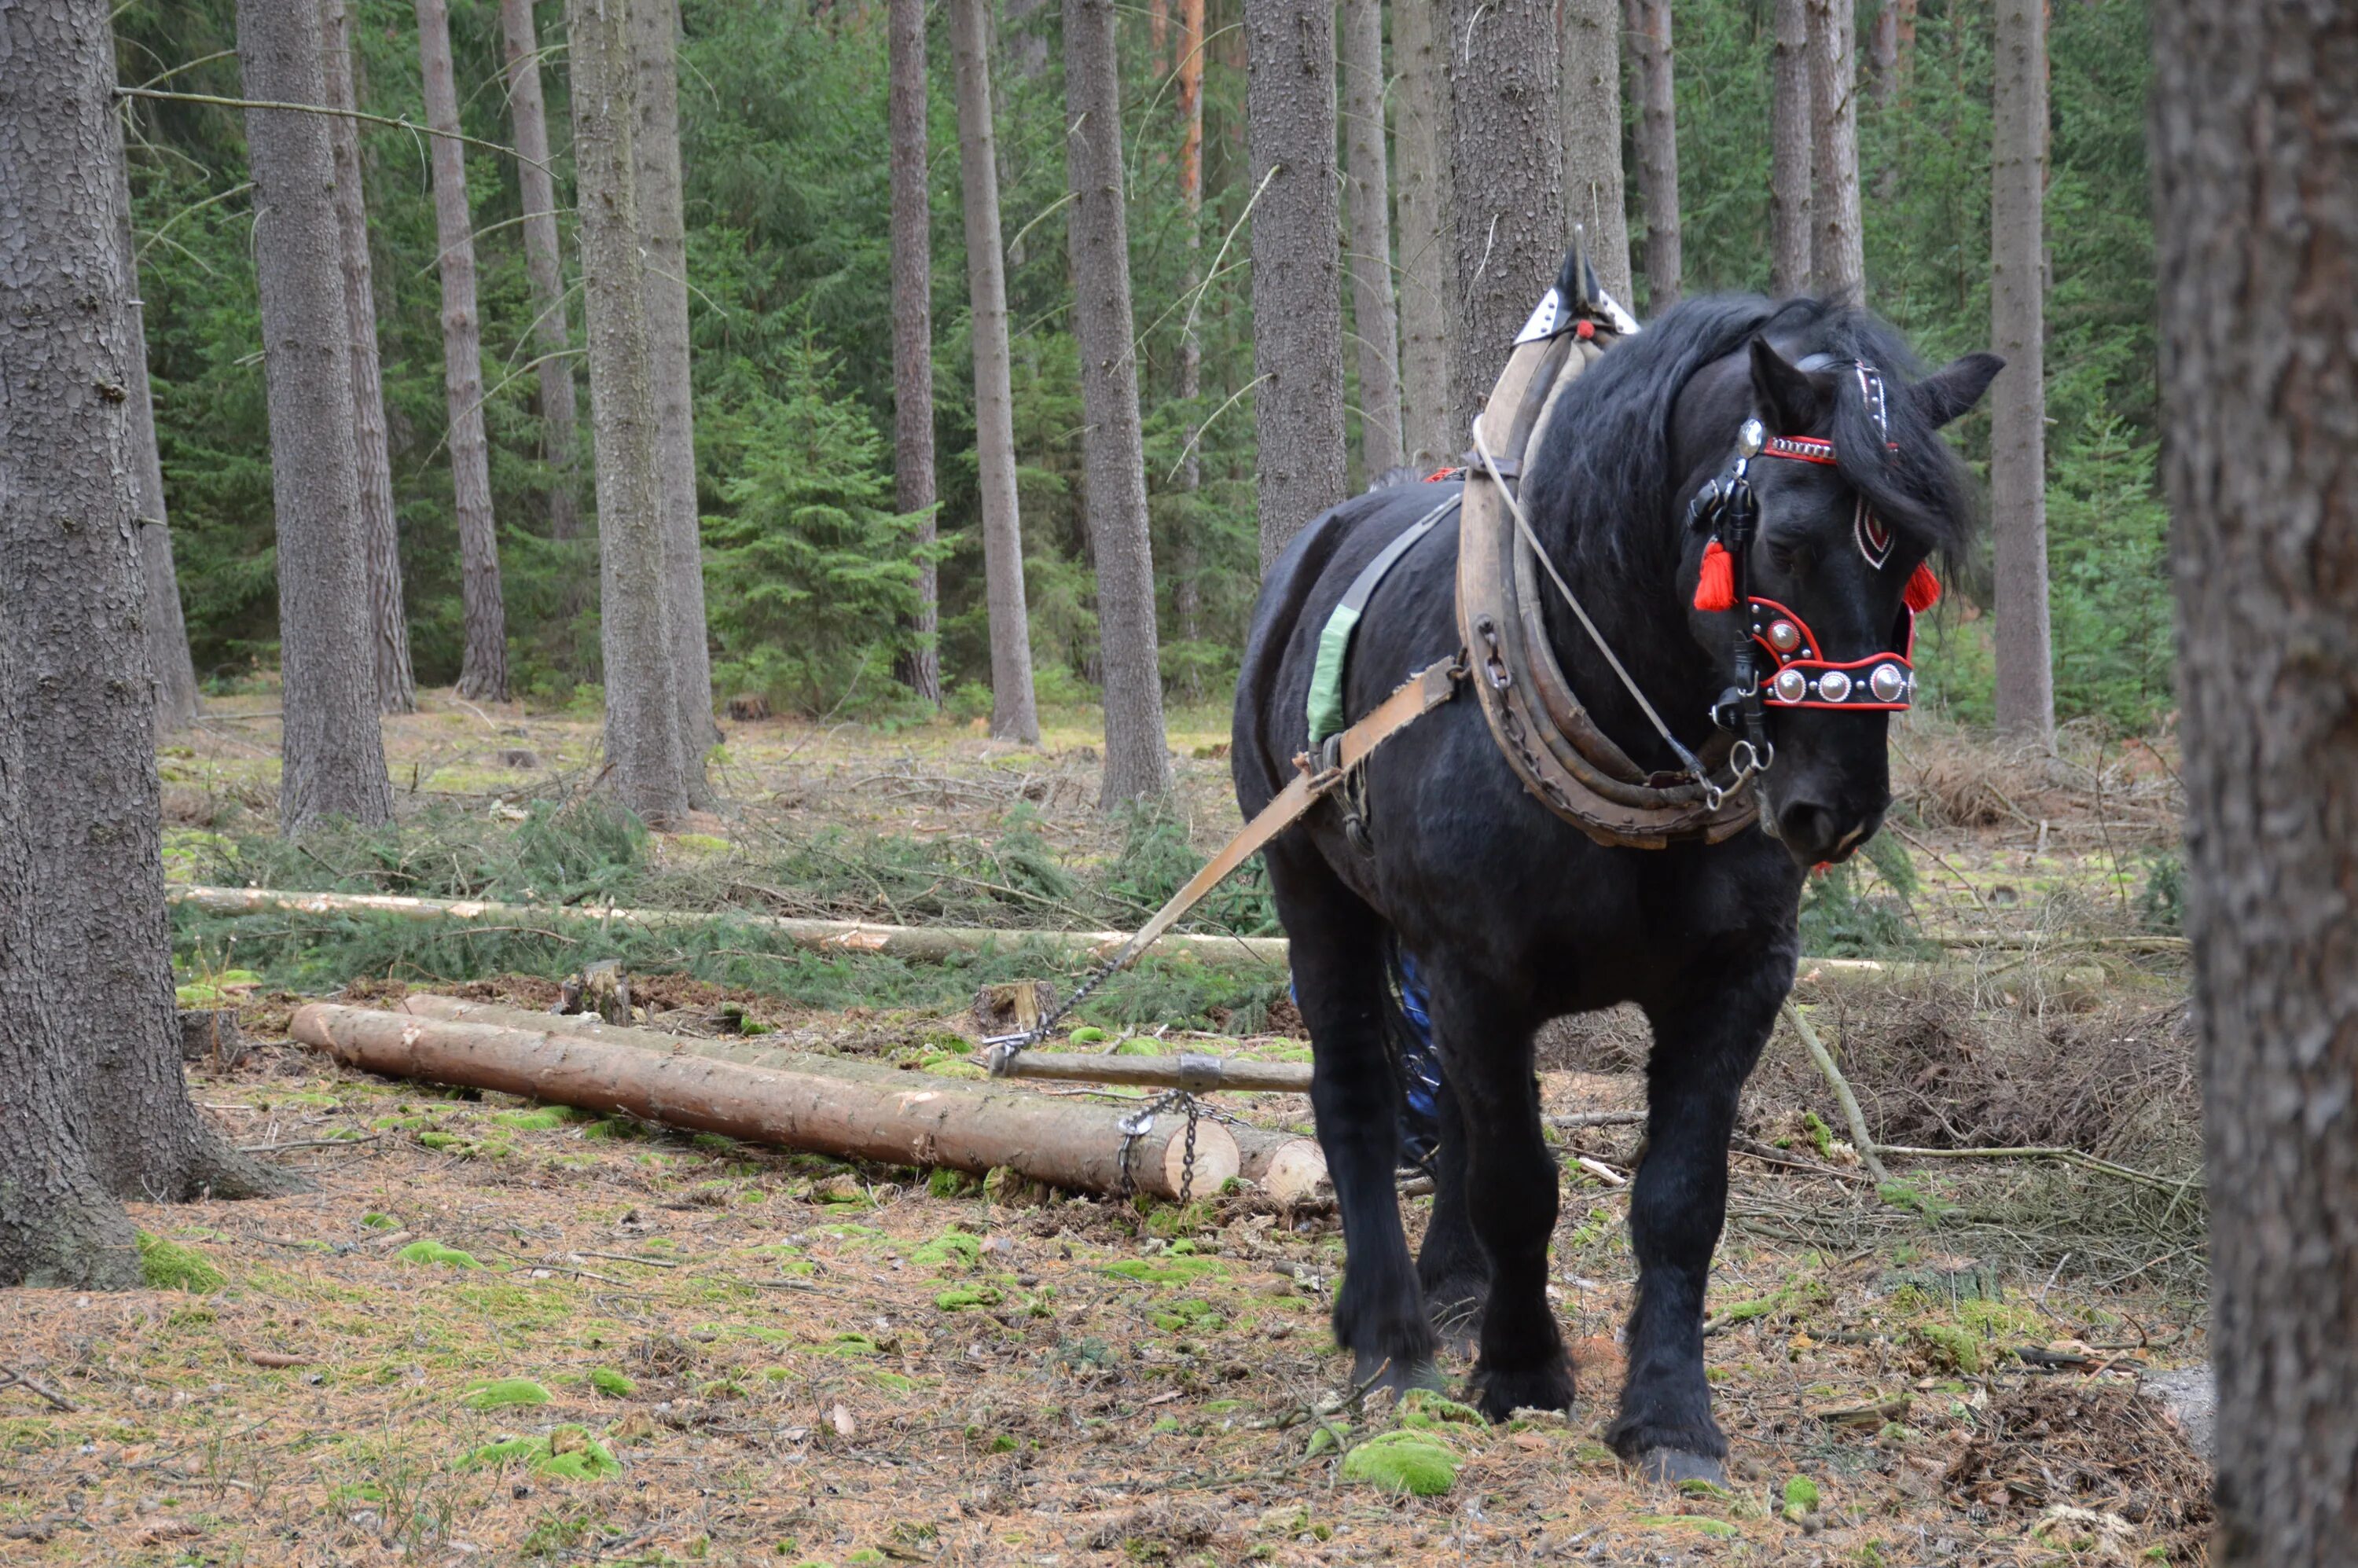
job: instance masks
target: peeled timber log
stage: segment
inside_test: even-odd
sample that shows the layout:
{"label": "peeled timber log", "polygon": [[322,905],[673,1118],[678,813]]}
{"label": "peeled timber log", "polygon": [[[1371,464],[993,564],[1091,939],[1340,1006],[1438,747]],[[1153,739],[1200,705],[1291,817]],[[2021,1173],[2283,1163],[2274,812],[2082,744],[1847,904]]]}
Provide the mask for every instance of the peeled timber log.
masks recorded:
{"label": "peeled timber log", "polygon": [[[549,1014],[430,993],[416,993],[398,1004],[407,1015],[444,1021],[490,1024],[545,1033],[558,1031],[669,1054],[684,1054],[757,1067],[779,1067],[823,1073],[843,1070],[880,1076],[885,1071],[869,1064],[850,1064],[763,1044],[760,1037],[676,1036],[647,1029],[613,1027],[592,1014]],[[1286,1206],[1317,1206],[1331,1201],[1333,1194],[1326,1161],[1314,1136],[1228,1122],[1226,1127],[1240,1152],[1238,1174]],[[1308,1065],[1225,1062],[1223,1065],[1289,1075],[1285,1082],[1307,1092]],[[1032,1092],[1014,1088],[1002,1080],[958,1085],[966,1092],[1037,1100]],[[1041,1057],[1049,1061],[1134,1067],[1166,1059],[1129,1057]],[[1228,1082],[1208,1087],[1234,1089],[1243,1086]],[[905,1084],[908,1076],[892,1069],[892,1076]],[[1152,1085],[1158,1080],[1133,1078],[1123,1081]]]}
{"label": "peeled timber log", "polygon": [[[391,1076],[502,1091],[581,1108],[625,1112],[669,1126],[843,1157],[985,1173],[1002,1165],[1029,1179],[1070,1190],[1121,1191],[1124,1138],[1108,1108],[1033,1097],[979,1092],[953,1081],[829,1059],[807,1058],[798,1067],[752,1067],[676,1049],[669,1054],[562,1026],[534,1030],[318,1003],[298,1010],[289,1029],[294,1037],[359,1068]],[[1139,1191],[1175,1200],[1185,1179],[1185,1119],[1165,1118],[1137,1141],[1128,1162]],[[1238,1143],[1222,1125],[1206,1120],[1197,1126],[1192,1193],[1208,1196],[1240,1170]]]}

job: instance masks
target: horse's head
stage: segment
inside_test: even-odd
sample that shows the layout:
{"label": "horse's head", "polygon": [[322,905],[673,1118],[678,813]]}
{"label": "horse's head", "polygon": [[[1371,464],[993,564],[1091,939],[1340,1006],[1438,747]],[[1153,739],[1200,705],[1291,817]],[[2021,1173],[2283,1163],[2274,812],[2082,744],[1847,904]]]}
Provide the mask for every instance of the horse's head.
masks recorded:
{"label": "horse's head", "polygon": [[[1888,803],[1887,718],[1913,697],[1913,615],[1939,593],[1930,558],[1953,555],[1968,537],[1974,514],[1958,463],[1936,432],[1980,399],[2003,361],[1974,353],[1910,385],[1862,356],[1858,342],[1789,357],[1765,337],[1753,337],[1748,350],[1700,374],[1680,400],[1675,447],[1687,470],[1690,513],[1678,583],[1693,599],[1689,627],[1731,686],[1757,685],[1759,695],[1749,723],[1739,701],[1725,713],[1742,734],[1755,724],[1774,748],[1774,762],[1758,777],[1762,824],[1803,865],[1843,860],[1873,835]],[[1749,506],[1725,503],[1738,481],[1748,489]]]}

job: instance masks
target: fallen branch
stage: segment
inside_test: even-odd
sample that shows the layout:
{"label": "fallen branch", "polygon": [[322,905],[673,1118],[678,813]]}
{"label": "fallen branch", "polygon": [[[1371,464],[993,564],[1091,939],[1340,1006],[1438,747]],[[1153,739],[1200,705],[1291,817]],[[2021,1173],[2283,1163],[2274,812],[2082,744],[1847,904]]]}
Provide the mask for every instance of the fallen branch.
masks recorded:
{"label": "fallen branch", "polygon": [[2124,1166],[2067,1146],[2029,1146],[1986,1148],[1945,1148],[1881,1145],[1878,1152],[1896,1158],[1961,1160],[2044,1160],[2066,1163],[2166,1192],[2181,1193],[2200,1180],[2199,1174],[2172,1178]]}
{"label": "fallen branch", "polygon": [[4,1363],[0,1363],[0,1389],[14,1386],[23,1387],[59,1411],[70,1413],[78,1411],[79,1407],[63,1396],[49,1389],[27,1374]]}
{"label": "fallen branch", "polygon": [[[1003,1165],[1030,1179],[1072,1190],[1115,1193],[1128,1187],[1174,1199],[1187,1184],[1185,1118],[1167,1115],[1134,1141],[1102,1109],[1034,1096],[981,1092],[948,1080],[827,1058],[803,1057],[789,1066],[753,1068],[690,1053],[673,1041],[670,1054],[560,1027],[529,1030],[313,1003],[296,1013],[289,1033],[353,1066],[391,1076],[496,1090],[579,1108],[634,1115],[665,1125],[847,1158],[985,1173]],[[1195,1126],[1192,1193],[1209,1196],[1240,1168],[1238,1143],[1221,1124],[1205,1119]]]}
{"label": "fallen branch", "polygon": [[1781,1011],[1801,1039],[1811,1055],[1833,1091],[1863,1164],[1878,1184],[1888,1179],[1855,1096],[1833,1057],[1812,1025],[1790,1000],[1781,1005]]}

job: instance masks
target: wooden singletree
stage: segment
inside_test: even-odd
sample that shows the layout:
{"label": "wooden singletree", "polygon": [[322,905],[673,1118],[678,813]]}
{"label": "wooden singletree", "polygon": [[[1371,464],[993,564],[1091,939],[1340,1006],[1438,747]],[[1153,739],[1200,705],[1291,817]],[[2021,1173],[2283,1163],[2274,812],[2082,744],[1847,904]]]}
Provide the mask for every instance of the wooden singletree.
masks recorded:
{"label": "wooden singletree", "polygon": [[506,637],[483,406],[480,319],[477,307],[472,229],[450,42],[447,0],[415,0],[426,113],[429,127],[445,134],[429,138],[441,296],[449,456],[453,481],[455,523],[460,545],[464,634],[458,693],[464,697],[498,701],[507,697]]}
{"label": "wooden singletree", "polygon": [[1779,299],[1808,294],[1812,287],[1812,132],[1809,0],[1775,0],[1770,141],[1771,295]]}
{"label": "wooden singletree", "polygon": [[[334,168],[334,197],[347,330],[352,431],[357,468],[363,556],[366,563],[371,661],[381,711],[406,714],[416,708],[415,682],[408,637],[373,298],[373,282],[358,124],[346,114],[327,119]],[[356,108],[356,84],[352,56],[350,0],[320,0],[328,106],[347,111]]]}
{"label": "wooden singletree", "polygon": [[1633,53],[1639,106],[1637,143],[1639,184],[1645,221],[1644,269],[1648,286],[1647,313],[1657,316],[1677,302],[1682,291],[1682,249],[1671,0],[1624,0],[1625,17]]}
{"label": "wooden singletree", "polygon": [[[0,356],[0,1283],[87,1289],[136,1287],[142,1276],[122,1200],[249,1195],[284,1184],[229,1147],[189,1104],[180,1067],[164,892],[153,688],[141,622],[145,593],[134,473],[131,385],[141,347],[127,323],[129,262],[117,225],[120,134],[113,117],[115,54],[105,0],[61,0],[10,12],[0,58],[0,100],[10,118],[0,166],[8,347]],[[265,81],[287,58],[280,40],[242,27],[240,47]],[[309,34],[311,82],[318,83],[318,21],[306,5]],[[328,157],[318,141],[316,200],[324,203]],[[317,259],[334,276],[331,228]],[[340,311],[321,316],[339,339]]]}
{"label": "wooden singletree", "polygon": [[1448,77],[1445,72],[1447,0],[1393,0],[1393,59],[1398,75],[1396,143],[1403,436],[1410,460],[1422,464],[1449,460],[1465,447],[1448,383],[1447,300],[1455,293],[1455,249],[1446,177],[1452,138]]}
{"label": "wooden singletree", "polygon": [[[1451,25],[1453,128],[1450,182],[1458,286],[1451,294],[1448,325],[1457,432],[1465,432],[1487,399],[1522,326],[1561,267],[1566,233],[1563,202],[1561,111],[1552,0],[1455,0]],[[1490,431],[1494,451],[1505,432]]]}
{"label": "wooden singletree", "polygon": [[1996,719],[2001,730],[2042,744],[2051,743],[2054,730],[2045,501],[2045,406],[2043,379],[2044,198],[2047,161],[2045,0],[1998,0],[1994,69],[1992,183],[1992,346],[2007,362],[1993,386],[1990,476],[1996,573]]}
{"label": "wooden singletree", "polygon": [[1810,56],[1812,287],[1821,297],[1855,306],[1865,302],[1863,237],[1856,140],[1856,35],[1854,0],[1808,0]]}
{"label": "wooden singletree", "polygon": [[1343,5],[1340,35],[1345,88],[1344,129],[1347,150],[1353,320],[1357,353],[1363,467],[1370,479],[1402,462],[1397,328],[1393,293],[1385,103],[1382,11],[1379,4]]}
{"label": "wooden singletree", "polygon": [[900,677],[921,700],[938,706],[941,691],[937,647],[937,570],[930,552],[936,537],[933,386],[925,0],[888,0],[890,181],[896,503],[902,514],[923,515],[915,538],[919,556],[915,606],[907,627],[914,643],[900,663]]}
{"label": "wooden singletree", "polygon": [[[262,327],[276,533],[282,686],[281,828],[291,836],[329,818],[375,826],[390,818],[393,805],[379,723],[357,457],[352,420],[334,416],[351,406],[352,384],[341,232],[334,202],[336,178],[329,114],[249,107],[246,133],[255,216],[254,245]],[[241,0],[237,7],[238,58],[248,101],[319,105],[327,100],[320,15],[311,5],[276,0]]]}
{"label": "wooden singletree", "polygon": [[2160,0],[2154,7],[2153,128],[2165,466],[2174,520],[2194,1016],[2201,1025],[2212,1292],[2210,1344],[2218,1376],[2216,1568],[2325,1568],[2351,1562],[2358,1501],[2358,957],[2349,900],[2358,882],[2358,19],[2348,6],[2294,0]]}
{"label": "wooden singletree", "polygon": [[1259,533],[1263,570],[1311,519],[1343,498],[1347,488],[1339,261],[1333,7],[1324,0],[1246,0],[1244,14],[1249,68],[1247,123],[1253,200],[1251,228]]}
{"label": "wooden singletree", "polygon": [[523,214],[522,231],[531,296],[544,458],[551,475],[546,504],[551,537],[567,541],[579,534],[578,409],[557,216],[557,203],[533,0],[500,0]]}
{"label": "wooden singletree", "polygon": [[979,503],[992,683],[992,737],[1036,744],[1039,738],[1028,624],[1012,420],[1010,339],[998,191],[994,113],[988,53],[988,0],[948,0],[955,64],[964,230],[971,308]]}
{"label": "wooden singletree", "polygon": [[1563,96],[1564,183],[1571,220],[1585,229],[1589,254],[1603,286],[1626,308],[1632,301],[1630,251],[1627,222],[1622,141],[1621,10],[1618,0],[1565,0],[1563,10]]}
{"label": "wooden singletree", "polygon": [[665,543],[657,462],[657,433],[633,149],[638,86],[622,0],[568,0],[568,20],[574,151],[578,182],[600,542],[601,645],[606,706],[603,737],[608,780],[621,803],[657,827],[676,825],[688,810],[689,795],[665,583]]}
{"label": "wooden singletree", "polygon": [[1073,201],[1068,228],[1084,422],[1085,498],[1095,564],[1106,749],[1100,803],[1109,806],[1165,793],[1169,781],[1159,661],[1155,589],[1148,524],[1128,254],[1114,0],[1064,0],[1064,38],[1067,102],[1066,160]]}

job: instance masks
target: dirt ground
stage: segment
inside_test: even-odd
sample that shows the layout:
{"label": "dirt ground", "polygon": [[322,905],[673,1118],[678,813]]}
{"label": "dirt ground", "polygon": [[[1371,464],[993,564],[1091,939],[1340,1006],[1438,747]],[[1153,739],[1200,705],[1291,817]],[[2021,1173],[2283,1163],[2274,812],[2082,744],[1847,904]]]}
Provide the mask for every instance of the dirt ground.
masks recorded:
{"label": "dirt ground", "polygon": [[[1804,1076],[1768,1073],[1757,1083],[1711,1295],[1706,1357],[1733,1449],[1726,1493],[1639,1486],[1598,1441],[1621,1376],[1616,1336],[1631,1303],[1625,1183],[1639,1151],[1628,1127],[1567,1131],[1552,1290],[1580,1373],[1578,1408],[1488,1426],[1445,1401],[1354,1403],[1325,1325],[1343,1247],[1331,1214],[1280,1212],[1249,1191],[1177,1209],[825,1160],[366,1076],[280,1042],[292,996],[254,996],[243,1011],[260,1046],[235,1065],[194,1065],[191,1091],[230,1135],[313,1184],[276,1201],[133,1207],[180,1287],[119,1295],[0,1292],[0,1562],[53,1563],[661,1563],[1921,1564],[2202,1561],[2209,1473],[2140,1382],[2205,1357],[2199,1273],[2159,1239],[2011,1242],[2008,1226],[2079,1173],[2004,1175],[1998,1195],[1912,1171],[1895,1202],[1799,1112]],[[2166,1040],[2180,992],[2127,918],[2172,815],[2168,756],[2087,746],[2032,771],[1930,729],[1901,732],[1895,761],[1924,931],[2042,935],[2099,966],[2100,1004],[2039,1001],[2011,957],[1979,959],[1972,1007],[2014,1008],[2056,1062],[2084,1057],[2088,1042]],[[1053,721],[1047,748],[1004,748],[948,724],[892,735],[781,719],[732,725],[717,773],[730,801],[696,832],[725,838],[827,822],[914,835],[977,831],[1022,804],[1065,853],[1104,847],[1085,715]],[[405,811],[435,798],[509,809],[594,775],[595,723],[427,697],[428,710],[386,727]],[[218,703],[209,725],[165,748],[168,810],[184,833],[269,814],[276,740],[267,696]],[[805,1044],[868,1054],[976,1027],[968,1018],[811,1013],[746,993],[728,999]],[[1643,1087],[1612,1029],[1548,1054],[1552,1114],[1636,1107]],[[1926,1023],[1883,1029],[1871,1108],[1931,1127],[1972,1097],[1920,1063]],[[1229,829],[1218,715],[1182,715],[1173,730],[1185,810],[1206,849]],[[1222,1101],[1254,1121],[1304,1125],[1304,1100],[1269,1095]],[[677,1028],[725,1000],[692,985],[654,986]],[[1271,1036],[1216,1048],[1292,1056],[1301,1043]],[[538,1006],[545,981],[470,988]],[[1993,1128],[2027,1116],[2017,1097],[1988,1096]]]}

